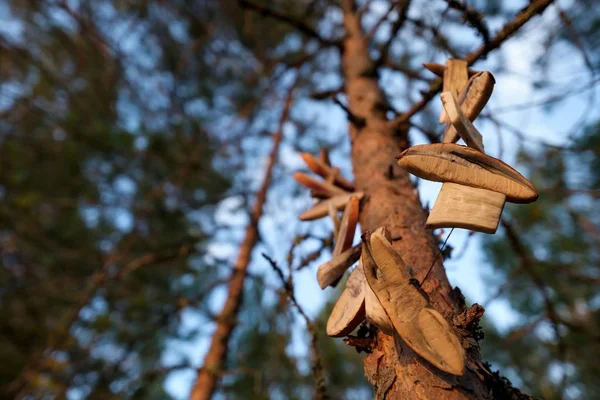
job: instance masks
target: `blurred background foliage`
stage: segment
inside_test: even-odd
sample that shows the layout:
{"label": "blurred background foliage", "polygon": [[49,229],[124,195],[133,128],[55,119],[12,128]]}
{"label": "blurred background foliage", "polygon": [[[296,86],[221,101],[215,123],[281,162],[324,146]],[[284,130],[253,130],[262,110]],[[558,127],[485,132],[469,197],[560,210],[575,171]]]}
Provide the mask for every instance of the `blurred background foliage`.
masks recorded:
{"label": "blurred background foliage", "polygon": [[598,345],[600,338],[600,294],[597,289],[600,282],[600,193],[598,169],[600,161],[600,124],[587,127],[575,140],[569,150],[549,148],[521,155],[521,162],[528,167],[530,175],[537,187],[544,187],[539,200],[526,210],[516,207],[509,207],[505,215],[504,236],[487,236],[484,244],[490,263],[495,266],[493,279],[504,282],[494,297],[505,297],[522,316],[522,322],[500,336],[492,329],[486,330],[486,339],[483,343],[486,355],[520,378],[532,394],[545,399],[576,398],[600,398],[600,386],[597,379],[600,374],[600,367],[596,361],[600,355]]}
{"label": "blurred background foliage", "polygon": [[[270,139],[291,82],[297,79],[296,102],[285,130],[285,142],[261,230],[261,250],[284,258],[298,233],[307,235],[289,260],[291,271],[308,270],[313,287],[316,261],[302,262],[311,254],[327,253],[327,224],[301,227],[293,220],[306,195],[289,180],[290,171],[301,166],[290,159],[295,152],[332,148],[334,161],[347,159],[348,143],[342,111],[331,102],[310,99],[311,93],[340,88],[338,40],[344,35],[337,2],[325,0],[284,1],[136,0],[122,1],[16,0],[0,3],[0,385],[0,398],[116,398],[163,399],[171,396],[164,385],[168,377],[183,376],[173,386],[189,385],[203,348],[197,343],[211,334],[211,322],[222,301],[222,291],[258,185]],[[600,122],[584,119],[561,146],[544,140],[528,142],[527,135],[509,126],[513,146],[519,148],[518,164],[541,190],[540,200],[529,207],[507,207],[501,232],[482,241],[489,264],[490,301],[505,299],[519,316],[519,323],[507,330],[496,329],[488,320],[483,355],[524,390],[546,399],[599,398],[600,321],[598,292],[600,245]],[[220,390],[224,398],[306,398],[312,396],[314,383],[305,343],[311,339],[268,268],[257,252],[247,282],[245,299]],[[396,37],[380,76],[395,108],[405,109],[431,81],[419,63],[464,55],[482,42],[482,37],[461,20],[461,14],[442,1],[415,1],[404,33]],[[585,0],[557,5],[551,29],[542,28],[545,50],[535,61],[540,73],[531,77],[532,84],[553,96],[544,106],[551,112],[561,112],[560,101],[570,93],[557,91],[551,82],[557,55],[566,48],[581,57],[584,71],[573,71],[596,85],[600,59],[600,12],[594,0]],[[330,398],[371,398],[359,354],[340,340],[328,339],[320,328],[318,346]],[[524,2],[470,1],[495,28],[512,18]],[[373,27],[389,7],[388,1],[360,1],[365,28]],[[424,111],[411,134],[415,141],[424,140],[423,132],[439,131],[435,110]],[[390,22],[383,21],[371,44],[375,53],[390,39]],[[493,73],[510,70],[511,60],[497,57]],[[331,302],[314,318],[323,328]],[[588,102],[598,108],[594,96]]]}

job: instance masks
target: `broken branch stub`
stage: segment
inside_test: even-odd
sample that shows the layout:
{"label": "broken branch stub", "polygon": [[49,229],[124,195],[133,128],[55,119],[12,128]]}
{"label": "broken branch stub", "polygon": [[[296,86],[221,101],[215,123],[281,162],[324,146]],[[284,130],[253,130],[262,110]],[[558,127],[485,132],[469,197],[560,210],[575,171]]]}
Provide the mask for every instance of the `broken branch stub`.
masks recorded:
{"label": "broken branch stub", "polygon": [[443,92],[440,96],[442,101],[443,107],[448,115],[449,121],[454,128],[456,129],[460,136],[468,146],[484,153],[483,139],[481,134],[474,126],[469,119],[465,117],[457,104],[453,94],[449,92]]}
{"label": "broken branch stub", "polygon": [[[315,158],[312,154],[308,153],[301,153],[301,156],[304,161],[309,169],[315,173],[326,179],[332,175],[333,169],[328,163],[328,156],[325,157],[321,152],[321,159]],[[351,191],[354,190],[354,185],[338,173],[337,173],[334,180],[335,184],[343,188]]]}
{"label": "broken branch stub", "polygon": [[[411,280],[410,271],[404,262],[398,263],[401,258],[393,248],[383,245],[388,240],[382,235],[364,234],[363,241],[364,272],[367,282],[380,302],[391,322],[395,332],[413,351],[441,370],[456,375],[464,375],[464,357],[458,360],[454,355],[460,353],[460,349],[454,348],[459,341],[451,330],[448,324],[431,324],[429,316],[422,317],[425,321],[423,325],[428,329],[427,335],[434,329],[444,329],[435,343],[430,343],[419,322],[419,316],[424,308],[428,307],[428,300],[420,289],[415,286]],[[376,258],[382,260],[381,265],[376,262]]]}
{"label": "broken branch stub", "polygon": [[464,374],[465,362],[465,352],[458,338],[452,331],[450,326],[446,320],[437,310],[430,308],[423,308],[419,313],[418,320],[418,324],[426,341],[436,353],[440,355],[443,362],[447,365],[449,372],[459,376]]}
{"label": "broken branch stub", "polygon": [[[467,83],[462,89],[457,98],[457,102],[464,116],[473,122],[479,115],[490,98],[495,84],[495,80],[493,76],[490,72],[479,72],[472,76]],[[443,138],[443,143],[454,143],[459,139],[459,135],[456,129],[450,124],[444,133]]]}
{"label": "broken branch stub", "polygon": [[335,286],[335,285],[343,275],[346,270],[352,266],[355,262],[359,260],[361,254],[362,246],[360,244],[349,249],[334,257],[327,262],[319,266],[317,274],[317,278],[320,288],[324,289],[328,286]]}
{"label": "broken branch stub", "polygon": [[326,329],[328,336],[337,337],[342,337],[347,335],[353,331],[365,318],[365,306],[364,273],[356,268],[350,275],[346,284],[346,287],[338,299],[331,313],[327,322]]}
{"label": "broken branch stub", "polygon": [[302,213],[299,217],[299,219],[305,221],[312,220],[324,217],[328,215],[329,204],[332,204],[335,209],[340,210],[344,208],[348,203],[351,197],[357,197],[360,201],[364,196],[364,192],[355,192],[353,193],[348,193],[341,195],[335,196],[328,199],[320,202],[308,210]]}
{"label": "broken branch stub", "polygon": [[420,145],[414,146],[402,152],[398,158],[398,164],[413,174],[427,180],[442,182],[452,182],[473,187],[486,189],[504,194],[508,201],[516,203],[529,203],[535,201],[538,195],[533,185],[518,172],[504,162],[469,147],[448,143],[435,143],[437,144]]}

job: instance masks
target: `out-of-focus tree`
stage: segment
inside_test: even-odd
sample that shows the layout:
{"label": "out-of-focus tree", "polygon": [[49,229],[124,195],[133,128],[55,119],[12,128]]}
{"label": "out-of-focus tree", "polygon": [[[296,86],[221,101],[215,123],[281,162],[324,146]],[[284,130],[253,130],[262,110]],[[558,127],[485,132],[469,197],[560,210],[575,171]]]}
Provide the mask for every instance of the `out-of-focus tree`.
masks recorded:
{"label": "out-of-focus tree", "polygon": [[[545,142],[534,148],[527,146],[520,149],[519,163],[525,167],[536,185],[543,188],[539,200],[528,209],[508,207],[501,234],[484,240],[484,251],[494,269],[488,280],[495,291],[487,301],[507,300],[519,316],[519,323],[507,330],[499,331],[490,326],[486,330],[486,339],[483,343],[484,354],[531,394],[544,399],[579,399],[600,397],[600,389],[596,378],[600,372],[596,363],[600,350],[599,344],[600,323],[598,307],[598,280],[600,220],[599,208],[600,190],[598,171],[600,164],[600,124],[592,122],[588,125],[576,124],[564,146],[555,146]],[[598,57],[600,46],[600,16],[593,1],[582,1],[557,10],[560,23],[552,29],[545,41],[546,52],[536,60],[540,70],[536,84],[545,88],[553,63],[553,56],[566,44],[577,49],[584,61],[583,74],[588,73],[596,82],[600,61]],[[558,112],[563,97],[556,94],[545,105],[548,112]],[[593,93],[586,114],[592,110],[597,101]],[[524,133],[514,129],[521,141],[526,140]],[[585,85],[579,89],[593,88]]]}
{"label": "out-of-focus tree", "polygon": [[[204,127],[207,114],[191,102],[205,102],[213,96],[211,87],[220,77],[206,75],[214,82],[194,80],[193,86],[186,83],[192,74],[202,73],[196,53],[191,53],[182,74],[171,63],[176,55],[181,58],[189,44],[166,30],[176,21],[162,18],[155,8],[144,2],[130,2],[115,9],[111,2],[85,2],[73,9],[70,2],[15,2],[3,8],[3,21],[12,21],[0,38],[2,117],[0,128],[0,358],[0,384],[3,398],[63,396],[94,398],[165,398],[160,370],[187,366],[165,366],[161,359],[167,339],[189,335],[180,329],[181,312],[195,303],[202,304],[204,293],[215,278],[215,263],[202,257],[206,238],[210,236],[212,207],[229,185],[227,178],[212,165],[216,147]],[[201,41],[204,25],[192,21],[181,31],[196,30]]]}
{"label": "out-of-focus tree", "polygon": [[544,188],[539,201],[527,211],[509,208],[504,230],[506,235],[486,239],[486,251],[495,268],[494,280],[502,285],[497,295],[509,300],[511,305],[521,315],[521,323],[502,334],[490,330],[486,335],[484,349],[490,358],[515,376],[532,394],[545,399],[580,398],[597,398],[600,394],[600,387],[596,378],[600,372],[597,361],[599,356],[600,312],[598,308],[598,291],[600,256],[598,248],[600,236],[600,179],[598,175],[600,142],[600,125],[594,124],[578,136],[567,149],[549,148],[533,153],[522,154],[522,164],[528,166],[530,174],[538,185]]}
{"label": "out-of-focus tree", "polygon": [[[3,20],[12,22],[1,36],[2,118],[0,144],[0,225],[2,254],[0,324],[1,356],[6,361],[0,369],[0,382],[2,397],[166,398],[163,382],[170,372],[194,368],[187,353],[175,363],[167,361],[182,343],[207,334],[201,326],[183,327],[181,323],[185,313],[211,321],[214,317],[208,298],[229,274],[228,262],[206,246],[214,232],[228,234],[236,228],[230,218],[214,218],[215,205],[229,187],[228,199],[243,199],[236,207],[242,209],[252,196],[252,176],[244,178],[242,167],[253,158],[261,158],[260,146],[271,139],[263,134],[270,129],[268,118],[256,119],[261,101],[274,101],[265,94],[276,92],[290,71],[303,61],[304,48],[283,48],[281,54],[289,54],[284,64],[271,58],[285,35],[294,29],[284,24],[265,24],[262,17],[216,2],[100,2],[24,1],[2,7]],[[256,323],[240,331],[237,350],[230,353],[232,370],[246,353],[249,374],[234,375],[229,394],[259,387],[267,398],[276,375],[266,374],[262,385],[246,380],[270,362],[270,371],[281,371],[289,394],[297,384],[311,385],[295,366],[297,359],[284,353],[292,337],[287,310],[260,291],[265,298],[249,304],[240,320]],[[246,288],[251,294],[262,285],[262,277],[254,275]],[[279,344],[266,353],[261,347],[265,341],[277,338]],[[252,130],[252,141],[245,143],[245,133],[238,123]],[[275,320],[280,331],[268,329]]]}

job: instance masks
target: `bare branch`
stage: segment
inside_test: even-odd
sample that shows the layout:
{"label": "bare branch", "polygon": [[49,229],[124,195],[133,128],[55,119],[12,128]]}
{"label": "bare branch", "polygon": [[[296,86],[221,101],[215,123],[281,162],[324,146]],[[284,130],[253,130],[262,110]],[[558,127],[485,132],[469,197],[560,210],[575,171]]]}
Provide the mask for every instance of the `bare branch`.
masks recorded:
{"label": "bare branch", "polygon": [[270,8],[244,0],[239,0],[239,3],[242,8],[246,8],[255,11],[264,16],[273,18],[290,25],[294,27],[309,37],[316,39],[322,44],[326,46],[331,46],[340,47],[341,45],[340,41],[324,38],[315,30],[303,21],[291,17],[278,12]]}
{"label": "bare branch", "polygon": [[566,362],[566,351],[567,345],[563,338],[560,328],[561,324],[571,327],[570,323],[559,317],[551,297],[547,286],[544,282],[541,276],[536,270],[534,266],[536,260],[531,256],[510,222],[503,218],[501,222],[505,230],[507,238],[512,248],[520,259],[520,266],[530,277],[542,297],[546,311],[546,315],[552,324],[557,345],[558,358],[562,363]]}
{"label": "bare branch", "polygon": [[416,27],[425,30],[430,31],[438,45],[444,50],[453,58],[460,58],[459,53],[453,47],[449,38],[445,35],[440,32],[439,27],[431,25],[427,23],[421,19],[407,18],[407,21],[411,23]]}
{"label": "bare branch", "polygon": [[565,10],[561,7],[557,5],[557,9],[559,10],[559,17],[563,23],[566,27],[569,35],[572,39],[574,44],[578,48],[587,67],[592,73],[595,73],[595,69],[583,42],[572,21]]}
{"label": "bare branch", "polygon": [[345,112],[349,121],[356,127],[359,129],[365,126],[366,122],[365,118],[359,117],[353,114],[350,109],[346,106],[336,97],[332,98],[336,104],[342,108]]}
{"label": "bare branch", "polygon": [[343,92],[343,87],[340,87],[335,89],[322,91],[320,92],[315,92],[310,95],[311,98],[315,100],[324,100],[328,99],[333,98],[337,95]]}
{"label": "bare branch", "polygon": [[[318,400],[323,400],[327,398],[322,364],[319,356],[318,345],[317,326],[313,323],[298,302],[295,296],[291,272],[286,280],[282,270],[279,267],[276,262],[267,255],[263,253],[262,256],[267,260],[282,282],[284,289],[288,297],[299,313],[305,321],[308,330],[311,336],[311,348],[312,370],[316,383],[316,389],[315,398]],[[290,265],[290,272],[291,270],[291,263]]]}
{"label": "bare branch", "polygon": [[379,66],[383,64],[387,58],[392,44],[401,28],[402,28],[407,18],[408,10],[411,4],[411,0],[405,0],[399,3],[399,9],[398,16],[395,22],[393,23],[389,37],[380,50],[380,54],[378,59],[376,61],[375,65]]}
{"label": "bare branch", "polygon": [[490,34],[489,30],[487,26],[483,20],[483,14],[478,12],[473,8],[469,6],[462,1],[456,0],[445,0],[450,8],[460,11],[463,15],[463,19],[476,29],[482,37],[484,42],[484,45],[488,43],[490,38]]}
{"label": "bare branch", "polygon": [[531,2],[528,6],[521,10],[512,21],[504,25],[501,31],[496,34],[489,42],[488,44],[483,46],[466,56],[465,59],[468,63],[469,66],[473,65],[476,61],[485,56],[490,52],[500,47],[508,38],[514,34],[525,24],[532,18],[544,12],[546,8],[552,4],[554,0],[536,0]]}
{"label": "bare branch", "polygon": [[[503,42],[515,33],[534,16],[542,14],[548,6],[552,4],[553,0],[535,0],[517,14],[515,18],[504,26],[487,44],[482,46],[468,55],[464,58],[470,66],[478,60],[484,57],[493,50],[499,48]],[[442,86],[440,81],[431,87],[428,91],[423,94],[423,98],[412,106],[407,112],[399,116],[394,122],[399,124],[407,121],[418,112],[420,111],[438,94]]]}
{"label": "bare branch", "polygon": [[388,19],[389,16],[393,10],[396,6],[396,2],[395,1],[390,3],[388,9],[375,24],[371,27],[369,31],[364,35],[365,41],[370,41],[375,35],[381,24]]}
{"label": "bare branch", "polygon": [[197,376],[190,395],[190,400],[209,400],[216,389],[217,382],[222,374],[230,337],[236,325],[235,318],[240,309],[246,273],[251,257],[251,253],[259,239],[258,222],[263,213],[263,209],[272,178],[272,174],[283,137],[283,125],[289,119],[290,111],[293,100],[294,85],[288,93],[276,133],[273,136],[273,145],[268,160],[267,166],[261,187],[257,194],[250,221],[247,227],[233,271],[230,277],[227,299],[217,319],[217,326],[208,351],[204,359],[203,365],[198,369]]}

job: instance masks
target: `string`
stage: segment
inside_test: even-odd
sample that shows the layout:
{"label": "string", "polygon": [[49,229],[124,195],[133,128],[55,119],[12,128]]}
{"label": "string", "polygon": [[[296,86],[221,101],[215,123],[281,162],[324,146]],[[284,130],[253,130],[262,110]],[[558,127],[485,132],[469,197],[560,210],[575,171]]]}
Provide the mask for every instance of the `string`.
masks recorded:
{"label": "string", "polygon": [[423,279],[420,283],[422,285],[428,277],[434,266],[438,258],[443,251],[450,237],[454,230],[454,228],[452,228],[439,251],[436,255],[427,273]]}

